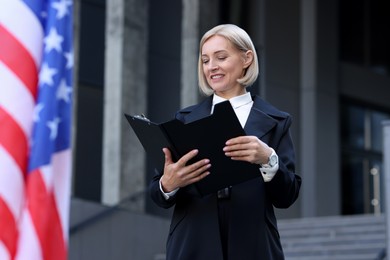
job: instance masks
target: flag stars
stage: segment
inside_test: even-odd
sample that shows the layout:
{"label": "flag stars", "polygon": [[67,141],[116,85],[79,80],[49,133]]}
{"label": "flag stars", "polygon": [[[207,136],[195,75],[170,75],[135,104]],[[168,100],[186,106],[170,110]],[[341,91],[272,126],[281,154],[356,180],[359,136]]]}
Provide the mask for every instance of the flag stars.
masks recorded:
{"label": "flag stars", "polygon": [[52,3],[51,7],[55,9],[56,9],[57,13],[56,17],[57,19],[61,19],[70,12],[68,12],[68,7],[72,5],[72,2],[68,0],[60,0],[62,1]]}
{"label": "flag stars", "polygon": [[74,58],[73,51],[68,52],[64,53],[64,55],[67,61],[66,66],[67,69],[69,69],[73,68],[74,62]]}
{"label": "flag stars", "polygon": [[49,67],[47,63],[44,63],[42,66],[39,76],[39,83],[42,87],[43,84],[48,84],[46,85],[52,86],[54,83],[53,76],[58,73],[57,69],[51,68]]}
{"label": "flag stars", "polygon": [[44,38],[45,48],[45,52],[47,53],[54,49],[58,52],[61,52],[62,50],[61,43],[63,42],[64,38],[64,37],[59,34],[58,33],[56,29],[52,27],[50,30],[49,34]]}
{"label": "flag stars", "polygon": [[40,121],[40,117],[39,115],[43,108],[44,108],[44,104],[40,103],[38,103],[35,107],[33,113],[33,121],[36,122]]}
{"label": "flag stars", "polygon": [[[30,3],[28,6],[32,8],[39,24],[35,24],[42,27],[44,35],[30,35],[34,41],[37,40],[37,44],[33,46],[40,54],[40,60],[38,70],[38,87],[35,99],[35,106],[31,110],[32,123],[29,134],[30,137],[29,144],[28,172],[39,169],[44,176],[46,185],[50,188],[48,184],[53,179],[47,178],[46,173],[55,175],[56,171],[50,172],[43,172],[42,168],[58,166],[55,162],[52,166],[53,159],[53,155],[63,151],[70,151],[72,119],[71,121],[73,95],[72,84],[73,68],[75,63],[72,32],[73,28],[72,18],[73,14],[73,0],[49,0],[51,1],[26,0]],[[0,78],[0,90],[2,83]],[[12,1],[2,1],[5,2],[14,2]]]}
{"label": "flag stars", "polygon": [[48,121],[47,124],[48,128],[49,126],[50,132],[50,140],[55,140],[57,136],[58,132],[58,126],[61,120],[59,120],[61,119],[57,117],[55,118],[51,121]]}
{"label": "flag stars", "polygon": [[70,93],[72,93],[72,89],[71,86],[67,86],[66,81],[65,79],[62,79],[59,85],[56,95],[58,100],[63,100],[67,103],[69,103],[70,99]]}
{"label": "flag stars", "polygon": [[42,19],[46,19],[47,17],[47,12],[43,11],[40,13]]}

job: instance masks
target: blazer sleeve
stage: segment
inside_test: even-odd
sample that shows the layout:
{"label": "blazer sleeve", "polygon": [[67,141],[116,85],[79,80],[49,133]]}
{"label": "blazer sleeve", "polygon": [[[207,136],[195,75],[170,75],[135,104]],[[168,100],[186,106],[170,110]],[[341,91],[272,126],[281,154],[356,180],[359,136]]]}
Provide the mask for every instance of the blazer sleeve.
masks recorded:
{"label": "blazer sleeve", "polygon": [[[182,193],[183,188],[180,188],[178,192],[167,200],[165,198],[161,192],[159,185],[159,182],[162,176],[163,172],[162,170],[160,171],[156,169],[155,168],[155,173],[149,185],[149,192],[152,199],[159,207],[165,208],[169,208],[175,205],[178,194]],[[196,105],[192,106],[176,112],[175,117],[177,119],[183,122],[184,122],[184,116],[190,112],[195,106]]]}
{"label": "blazer sleeve", "polygon": [[173,196],[166,200],[161,191],[159,186],[159,182],[163,172],[159,172],[156,168],[155,173],[155,174],[152,179],[152,180],[149,185],[149,189],[150,195],[153,201],[160,207],[165,208],[169,208],[173,206],[176,202],[176,199],[177,193]]}
{"label": "blazer sleeve", "polygon": [[295,152],[290,132],[290,128],[292,121],[291,116],[288,116],[284,121],[284,123],[280,123],[277,127],[272,144],[269,145],[274,148],[279,158],[279,170],[270,182],[265,183],[267,195],[270,197],[273,205],[278,208],[287,208],[295,202],[298,197],[301,184],[301,177],[295,174]]}

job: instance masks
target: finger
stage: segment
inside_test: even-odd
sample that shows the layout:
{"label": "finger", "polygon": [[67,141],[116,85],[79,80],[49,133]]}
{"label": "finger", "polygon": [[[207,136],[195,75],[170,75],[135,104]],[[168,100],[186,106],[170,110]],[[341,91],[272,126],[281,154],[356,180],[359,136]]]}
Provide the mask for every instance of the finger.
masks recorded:
{"label": "finger", "polygon": [[189,167],[187,168],[189,172],[200,172],[205,171],[201,169],[204,167],[207,167],[208,164],[210,167],[210,160],[208,159],[205,159],[198,161],[186,167]]}
{"label": "finger", "polygon": [[238,144],[233,144],[225,146],[223,149],[224,152],[232,152],[237,151],[248,150],[252,149],[252,143],[236,143]]}
{"label": "finger", "polygon": [[190,174],[189,178],[187,180],[187,185],[192,183],[197,182],[201,180],[210,174],[210,171],[208,171],[211,166],[212,165],[206,165],[200,168],[196,171]]}
{"label": "finger", "polygon": [[236,151],[225,152],[225,155],[229,157],[244,157],[249,156],[253,153],[249,150],[234,150]]}
{"label": "finger", "polygon": [[186,165],[187,162],[193,158],[198,154],[198,150],[196,149],[195,149],[182,156],[178,161],[178,163],[182,165]]}
{"label": "finger", "polygon": [[206,172],[203,172],[190,180],[188,184],[191,184],[199,181],[203,179],[209,175],[211,173],[208,171],[204,171]]}
{"label": "finger", "polygon": [[185,174],[182,176],[187,180],[191,179],[198,176],[199,175],[211,167],[210,161],[209,159],[206,159],[198,161],[197,162],[192,164],[185,167]]}
{"label": "finger", "polygon": [[251,138],[250,136],[240,136],[238,137],[237,137],[230,139],[226,142],[226,145],[233,145],[242,143],[246,143],[250,142]]}

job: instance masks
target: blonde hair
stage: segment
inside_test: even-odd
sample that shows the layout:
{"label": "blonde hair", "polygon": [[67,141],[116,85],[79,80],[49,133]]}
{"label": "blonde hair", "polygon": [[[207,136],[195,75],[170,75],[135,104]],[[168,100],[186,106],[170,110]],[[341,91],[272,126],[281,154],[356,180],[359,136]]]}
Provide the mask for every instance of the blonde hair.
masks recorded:
{"label": "blonde hair", "polygon": [[211,29],[204,34],[200,41],[199,47],[198,70],[198,80],[200,91],[206,95],[212,95],[214,92],[208,83],[203,72],[203,63],[201,57],[202,48],[204,44],[207,40],[213,36],[218,35],[223,37],[229,41],[236,48],[241,51],[245,52],[249,50],[253,52],[253,61],[246,70],[245,75],[241,78],[236,81],[244,87],[252,85],[258,77],[259,69],[257,54],[254,46],[252,41],[250,37],[244,30],[237,26],[232,24],[222,24],[224,25],[219,25]]}

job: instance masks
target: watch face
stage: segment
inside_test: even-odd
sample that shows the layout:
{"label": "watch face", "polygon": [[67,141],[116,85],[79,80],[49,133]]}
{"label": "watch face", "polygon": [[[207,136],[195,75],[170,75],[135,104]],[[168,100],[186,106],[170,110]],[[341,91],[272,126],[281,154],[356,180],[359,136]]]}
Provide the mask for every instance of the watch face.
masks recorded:
{"label": "watch face", "polygon": [[269,164],[272,168],[275,164],[276,166],[277,160],[277,156],[274,154],[270,156],[269,160]]}

